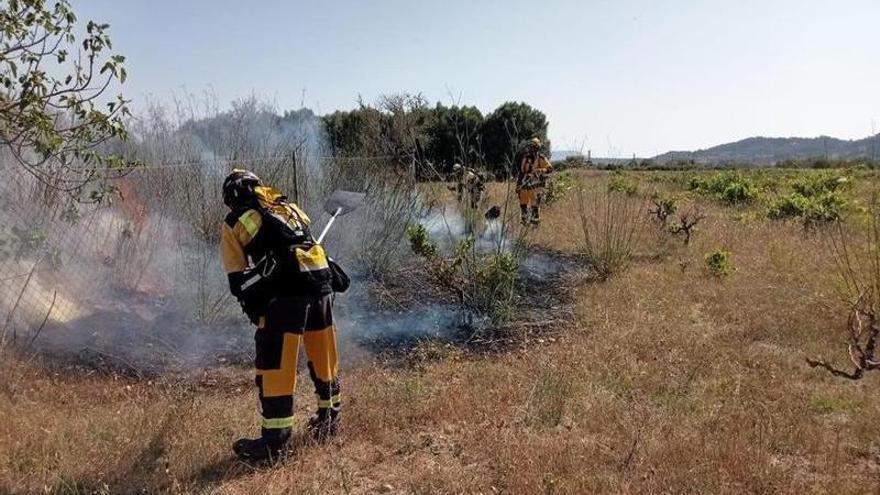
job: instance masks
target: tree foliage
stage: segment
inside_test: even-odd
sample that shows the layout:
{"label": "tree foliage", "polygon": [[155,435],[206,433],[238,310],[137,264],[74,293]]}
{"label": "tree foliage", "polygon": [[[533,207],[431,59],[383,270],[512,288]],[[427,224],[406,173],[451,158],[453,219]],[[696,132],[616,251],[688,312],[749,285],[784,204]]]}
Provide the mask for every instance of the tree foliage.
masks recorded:
{"label": "tree foliage", "polygon": [[[107,33],[109,25],[88,21],[82,41],[77,41],[77,19],[67,0],[58,0],[51,4],[43,0],[0,0],[0,143],[26,171],[51,187],[77,193],[84,185],[125,167],[120,157],[101,152],[101,145],[115,138],[126,139],[127,133],[123,120],[128,114],[127,102],[120,94],[108,98],[106,94],[113,84],[124,82],[127,76],[122,55],[112,54],[112,41]],[[100,193],[94,192],[91,199],[100,199]]]}
{"label": "tree foliage", "polygon": [[433,117],[427,132],[431,139],[427,147],[427,154],[440,168],[444,172],[448,172],[453,164],[458,163],[471,167],[483,165],[482,140],[482,126],[484,122],[484,118],[480,110],[472,106],[455,106],[447,107],[438,103],[433,110]]}
{"label": "tree foliage", "polygon": [[[375,105],[360,104],[356,110],[338,111],[323,117],[331,151],[340,156],[372,155],[392,158],[399,167],[414,161],[422,165],[419,175],[423,178],[431,178],[450,171],[455,162],[468,166],[488,169],[503,176],[516,161],[516,157],[526,140],[537,137],[544,141],[544,151],[549,153],[550,145],[546,138],[548,123],[545,115],[527,104],[510,102],[504,104],[485,118],[477,107],[438,104],[432,108],[427,106],[421,95],[395,95],[383,98]],[[383,149],[376,149],[376,143],[385,143]]]}
{"label": "tree foliage", "polygon": [[550,144],[547,138],[548,123],[545,114],[522,102],[506,102],[486,117],[483,127],[483,136],[487,162],[493,164],[496,169],[514,166],[518,161],[515,157],[522,146],[522,142],[534,137],[541,139],[543,144],[542,148],[545,153],[549,153]]}

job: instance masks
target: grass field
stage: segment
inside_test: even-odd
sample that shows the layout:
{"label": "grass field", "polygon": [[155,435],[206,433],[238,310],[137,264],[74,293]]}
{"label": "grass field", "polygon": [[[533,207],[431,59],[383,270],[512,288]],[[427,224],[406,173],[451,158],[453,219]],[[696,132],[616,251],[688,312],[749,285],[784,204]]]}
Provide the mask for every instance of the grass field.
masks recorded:
{"label": "grass field", "polygon": [[[571,172],[570,184],[604,190],[610,186],[644,206],[644,224],[633,262],[602,282],[586,272],[568,279],[566,304],[574,316],[552,330],[553,339],[529,338],[513,348],[487,355],[455,347],[414,363],[366,359],[344,367],[344,433],[328,446],[299,443],[293,456],[280,466],[254,468],[232,460],[229,444],[239,435],[255,433],[258,415],[250,370],[235,368],[209,369],[196,376],[140,379],[80,369],[62,369],[6,352],[0,410],[0,492],[438,493],[741,492],[866,493],[880,491],[880,373],[867,373],[861,381],[846,380],[807,365],[807,357],[820,357],[848,370],[846,349],[847,303],[842,299],[825,220],[804,221],[808,213],[776,221],[768,214],[777,199],[789,195],[811,177],[847,176],[818,216],[837,206],[845,217],[861,215],[878,183],[869,171],[830,172],[773,170],[746,173],[746,192],[694,182],[694,177],[710,180],[721,172]],[[572,188],[546,209],[543,225],[528,237],[534,248],[577,254],[583,239],[578,194]],[[665,233],[647,216],[653,193],[679,195],[679,213],[696,204],[704,214],[689,245]],[[730,251],[733,272],[725,278],[711,275],[704,256],[718,248]],[[313,404],[307,378],[298,380],[298,415],[304,420]],[[507,189],[493,184],[490,203]]]}

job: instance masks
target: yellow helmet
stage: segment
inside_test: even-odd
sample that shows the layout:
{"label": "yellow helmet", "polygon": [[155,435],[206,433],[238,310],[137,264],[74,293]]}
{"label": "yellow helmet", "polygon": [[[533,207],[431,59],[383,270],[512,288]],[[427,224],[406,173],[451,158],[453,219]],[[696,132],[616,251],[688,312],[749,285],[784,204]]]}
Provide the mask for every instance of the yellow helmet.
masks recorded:
{"label": "yellow helmet", "polygon": [[458,171],[462,169],[462,165],[458,163],[455,163],[452,168],[452,170],[457,172]]}
{"label": "yellow helmet", "polygon": [[533,137],[529,142],[529,146],[534,147],[540,149],[542,146],[542,141],[537,137]]}

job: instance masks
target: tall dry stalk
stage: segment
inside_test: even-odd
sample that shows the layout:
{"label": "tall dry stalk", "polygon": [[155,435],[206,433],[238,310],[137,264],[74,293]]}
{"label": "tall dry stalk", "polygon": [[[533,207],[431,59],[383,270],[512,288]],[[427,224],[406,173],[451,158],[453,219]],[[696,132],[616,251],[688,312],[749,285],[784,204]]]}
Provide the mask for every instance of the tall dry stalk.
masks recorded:
{"label": "tall dry stalk", "polygon": [[643,200],[611,191],[601,185],[589,184],[577,188],[577,213],[580,219],[582,236],[581,247],[585,261],[597,279],[604,280],[627,267],[633,259],[645,229]]}

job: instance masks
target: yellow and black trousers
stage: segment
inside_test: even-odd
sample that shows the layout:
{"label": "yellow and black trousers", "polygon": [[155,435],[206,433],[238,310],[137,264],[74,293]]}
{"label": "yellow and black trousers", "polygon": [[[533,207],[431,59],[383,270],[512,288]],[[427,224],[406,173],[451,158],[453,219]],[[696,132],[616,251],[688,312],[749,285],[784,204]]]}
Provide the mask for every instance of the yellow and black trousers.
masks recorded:
{"label": "yellow and black trousers", "polygon": [[315,296],[289,296],[277,298],[270,303],[266,315],[255,334],[256,352],[255,362],[256,378],[262,412],[262,435],[268,442],[284,442],[289,436],[293,423],[294,397],[300,341],[304,344],[308,362],[308,367],[318,401],[318,418],[335,419],[340,411],[340,389],[338,375],[338,359],[336,338],[332,315],[332,294]]}

